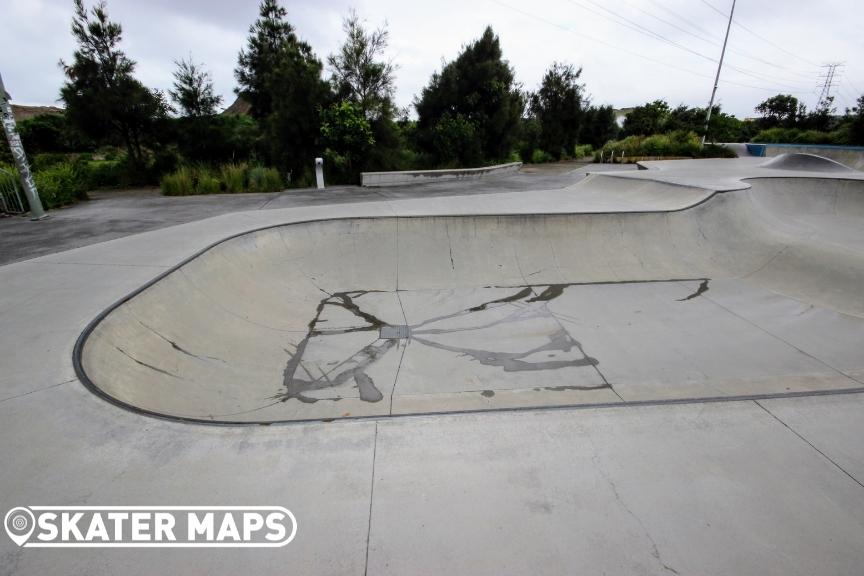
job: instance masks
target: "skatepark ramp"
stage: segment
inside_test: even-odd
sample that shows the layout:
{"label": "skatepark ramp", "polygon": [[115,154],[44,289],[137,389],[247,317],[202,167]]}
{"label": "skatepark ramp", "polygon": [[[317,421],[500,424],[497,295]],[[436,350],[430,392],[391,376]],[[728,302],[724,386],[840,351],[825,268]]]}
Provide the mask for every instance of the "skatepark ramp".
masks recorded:
{"label": "skatepark ramp", "polygon": [[[652,194],[666,186],[670,195],[696,193],[690,205],[660,211],[367,218],[315,221],[264,228],[224,240],[163,275],[102,314],[83,332],[75,351],[77,374],[93,391],[119,405],[150,414],[200,422],[245,423],[580,405],[604,405],[832,392],[861,388],[864,366],[864,180],[793,178],[751,179],[751,188],[715,194],[652,182]],[[623,195],[626,182],[592,178],[582,187],[613,185]]]}

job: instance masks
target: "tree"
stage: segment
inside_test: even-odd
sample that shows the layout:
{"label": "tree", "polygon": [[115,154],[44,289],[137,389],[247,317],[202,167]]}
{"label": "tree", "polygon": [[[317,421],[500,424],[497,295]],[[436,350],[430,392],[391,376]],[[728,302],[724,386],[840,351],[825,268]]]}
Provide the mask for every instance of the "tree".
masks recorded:
{"label": "tree", "polygon": [[263,0],[259,7],[259,17],[250,28],[246,48],[241,50],[238,57],[238,66],[235,70],[235,77],[239,85],[235,92],[250,103],[252,117],[263,118],[272,113],[272,85],[273,77],[281,67],[286,51],[298,42],[293,26],[285,20],[288,12],[275,0]]}
{"label": "tree", "polygon": [[320,140],[320,111],[327,108],[332,100],[328,84],[322,78],[322,64],[314,54],[309,44],[298,39],[293,28],[286,20],[287,12],[273,0],[264,0],[260,6],[258,19],[251,27],[246,49],[240,52],[235,74],[240,86],[238,93],[251,103],[251,115],[260,119],[269,144],[269,157],[271,162],[297,182],[311,179],[312,162]]}
{"label": "tree", "polygon": [[538,91],[530,95],[529,100],[530,113],[538,120],[540,130],[539,141],[540,147],[557,159],[564,154],[571,154],[578,141],[585,118],[584,85],[578,83],[583,69],[576,69],[573,65],[555,62],[545,73]]}
{"label": "tree", "polygon": [[356,168],[363,158],[368,149],[376,143],[370,124],[359,105],[348,101],[342,101],[333,105],[322,113],[321,132],[326,149],[325,154],[330,164],[335,164],[335,168],[341,172],[340,176],[349,179],[354,179],[357,174]]}
{"label": "tree", "polygon": [[338,53],[328,56],[328,64],[333,69],[332,84],[338,95],[356,104],[368,120],[376,120],[386,113],[392,111],[392,107],[388,105],[393,98],[396,66],[392,62],[379,59],[387,48],[389,32],[384,26],[368,33],[364,28],[356,11],[352,10],[342,24],[347,38]]}
{"label": "tree", "polygon": [[75,12],[72,24],[72,33],[78,44],[71,64],[60,62],[67,79],[61,90],[61,97],[65,103],[67,119],[82,133],[97,140],[115,139],[123,144],[133,165],[140,166],[144,164],[143,146],[156,138],[158,122],[167,114],[167,106],[161,93],[149,90],[133,77],[135,64],[118,46],[122,38],[122,27],[108,18],[105,2],[100,2],[88,13],[81,0],[75,0]]}
{"label": "tree", "polygon": [[665,125],[671,111],[668,104],[662,100],[655,101],[635,108],[625,117],[623,128],[623,136],[638,135],[646,136],[665,132]]}
{"label": "tree", "polygon": [[173,73],[174,79],[173,90],[169,90],[169,94],[174,102],[178,105],[183,116],[197,118],[215,114],[215,110],[222,100],[221,96],[215,94],[210,73],[204,70],[202,65],[195,64],[190,54],[189,60],[174,61],[177,68]]}
{"label": "tree", "polygon": [[763,129],[776,127],[793,128],[806,116],[806,107],[793,96],[778,94],[760,103],[755,109],[762,117],[760,122]]}
{"label": "tree", "polygon": [[591,144],[594,148],[600,148],[607,142],[616,138],[619,130],[615,115],[614,109],[609,105],[605,106],[591,107],[586,111],[582,132],[580,136],[580,142],[587,144]]}
{"label": "tree", "polygon": [[[509,156],[515,143],[524,106],[524,99],[514,78],[514,71],[502,57],[499,39],[488,26],[480,39],[466,46],[457,58],[444,66],[440,73],[435,73],[414,104],[418,114],[417,141],[422,150],[438,163],[454,163],[462,165],[475,165],[480,162],[501,160]],[[467,145],[466,139],[470,133],[477,147]],[[445,149],[446,142],[460,143],[454,149]]]}
{"label": "tree", "polygon": [[805,117],[798,120],[807,129],[826,132],[832,129],[835,122],[836,107],[834,105],[834,96],[828,96],[825,101],[820,102],[818,107]]}
{"label": "tree", "polygon": [[850,144],[860,145],[864,145],[864,94],[857,99],[857,106],[846,112],[849,119],[849,134]]}

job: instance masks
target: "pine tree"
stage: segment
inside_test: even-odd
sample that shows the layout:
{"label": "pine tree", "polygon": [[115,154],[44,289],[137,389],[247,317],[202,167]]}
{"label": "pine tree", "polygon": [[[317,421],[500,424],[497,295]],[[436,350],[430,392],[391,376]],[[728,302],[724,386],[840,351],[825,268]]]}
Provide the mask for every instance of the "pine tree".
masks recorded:
{"label": "pine tree", "polygon": [[556,158],[560,158],[562,154],[572,154],[574,146],[577,144],[585,118],[584,86],[578,82],[582,72],[581,68],[577,69],[571,64],[556,63],[545,72],[539,90],[530,96],[530,111],[537,120],[540,128],[539,140],[541,148]]}
{"label": "pine tree", "polygon": [[110,21],[104,1],[96,4],[88,14],[82,0],[75,0],[75,12],[72,25],[72,33],[78,45],[71,64],[60,62],[67,79],[61,90],[61,97],[66,105],[66,114],[71,123],[84,134],[97,140],[116,140],[125,146],[130,159],[136,166],[144,163],[143,145],[155,138],[157,121],[166,116],[167,106],[161,93],[150,90],[133,77],[135,64],[118,46],[122,38],[121,24]]}
{"label": "pine tree", "polygon": [[238,93],[250,103],[252,115],[261,120],[267,134],[270,162],[296,182],[310,179],[313,159],[319,150],[320,130],[320,111],[327,108],[331,101],[329,87],[322,77],[322,65],[309,44],[300,40],[286,19],[288,13],[274,0],[262,0],[258,19],[251,27],[246,49],[240,52],[235,74],[240,86]]}
{"label": "pine tree", "polygon": [[418,115],[417,136],[419,146],[439,163],[457,163],[463,165],[474,165],[487,161],[496,161],[506,158],[511,152],[517,136],[525,101],[514,78],[514,71],[503,58],[499,40],[491,28],[487,26],[481,38],[465,47],[456,60],[445,65],[440,73],[435,73],[415,104]]}
{"label": "pine tree", "polygon": [[391,103],[395,88],[394,84],[396,67],[392,62],[380,59],[387,47],[389,34],[385,26],[369,32],[364,28],[356,11],[352,10],[342,24],[346,39],[338,53],[328,56],[328,64],[333,69],[332,83],[338,95],[356,104],[369,121],[379,120],[384,113],[392,113]]}
{"label": "pine tree", "polygon": [[240,87],[234,91],[251,104],[251,114],[257,118],[264,118],[273,111],[272,96],[272,82],[286,56],[287,51],[298,42],[293,26],[286,21],[287,11],[275,0],[263,0],[259,8],[259,17],[250,28],[246,48],[239,53],[235,77]]}
{"label": "pine tree", "polygon": [[181,114],[186,117],[201,117],[214,115],[217,106],[221,103],[222,97],[215,94],[211,74],[203,69],[203,65],[195,64],[190,54],[189,60],[174,61],[177,68],[173,74],[175,79],[173,90],[169,90],[169,94],[180,109]]}

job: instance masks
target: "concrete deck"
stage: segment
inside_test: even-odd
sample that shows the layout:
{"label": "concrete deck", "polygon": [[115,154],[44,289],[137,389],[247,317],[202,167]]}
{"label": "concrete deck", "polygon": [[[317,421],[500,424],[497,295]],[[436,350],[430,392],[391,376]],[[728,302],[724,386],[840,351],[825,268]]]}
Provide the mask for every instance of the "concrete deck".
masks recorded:
{"label": "concrete deck", "polygon": [[[627,573],[650,574],[858,574],[864,559],[864,395],[860,394],[862,375],[862,175],[763,168],[764,158],[648,164],[649,170],[592,179],[556,189],[247,211],[156,230],[0,267],[0,429],[3,433],[0,502],[4,510],[17,505],[271,504],[289,507],[299,520],[298,537],[286,548],[267,550],[25,550],[0,540],[0,573],[209,573],[422,574]],[[107,403],[79,383],[72,362],[72,348],[81,331],[102,312],[163,274],[162,278],[93,325],[93,345],[136,345],[165,371],[184,368],[162,394],[142,393],[140,376],[154,371],[132,360],[111,367],[105,353],[83,349],[84,368],[97,386],[128,404],[175,417],[208,419],[214,412],[208,383],[231,384],[216,370],[205,372],[189,354],[223,359],[250,388],[270,386],[268,370],[290,362],[292,332],[304,337],[310,311],[337,292],[358,291],[356,307],[324,304],[325,318],[336,330],[306,352],[322,367],[333,361],[330,353],[365,346],[370,316],[414,329],[414,341],[396,342],[374,369],[392,375],[394,403],[383,401],[385,376],[367,372],[383,398],[375,403],[359,397],[366,380],[300,393],[344,395],[344,400],[305,403],[295,394],[276,408],[300,411],[353,401],[355,406],[388,406],[366,419],[264,426],[212,426],[151,417]],[[523,373],[465,359],[478,350],[521,354],[557,329],[576,342],[556,358],[508,357],[541,366]],[[523,390],[543,401],[488,405]],[[444,331],[421,336],[439,347],[415,341],[422,324]],[[440,414],[467,393],[473,403],[456,402],[464,414]],[[178,401],[177,390],[197,381],[197,391]],[[621,398],[583,401],[582,394],[617,394]],[[580,398],[550,403],[549,396],[578,393]],[[430,415],[390,416],[391,405],[403,411]],[[436,397],[431,407],[417,400],[431,391]],[[261,395],[230,400],[253,406]],[[343,416],[308,412],[298,418]],[[179,263],[219,244],[176,270]]]}

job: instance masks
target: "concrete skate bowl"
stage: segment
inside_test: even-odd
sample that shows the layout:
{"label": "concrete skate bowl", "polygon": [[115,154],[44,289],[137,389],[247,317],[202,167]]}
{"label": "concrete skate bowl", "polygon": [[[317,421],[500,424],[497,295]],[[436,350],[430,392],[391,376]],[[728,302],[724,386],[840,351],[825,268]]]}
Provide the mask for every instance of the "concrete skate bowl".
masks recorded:
{"label": "concrete skate bowl", "polygon": [[153,415],[200,422],[257,423],[485,410],[657,403],[862,391],[864,359],[864,182],[856,180],[772,178],[751,181],[752,188],[717,194],[686,209],[664,212],[497,216],[412,217],[318,221],[272,227],[229,238],[173,269],[100,315],[80,337],[75,352],[77,374],[91,390],[117,404]]}
{"label": "concrete skate bowl", "polygon": [[780,170],[841,173],[846,172],[854,172],[852,168],[847,167],[839,162],[818,155],[803,153],[786,153],[772,158],[762,165],[765,168]]}

